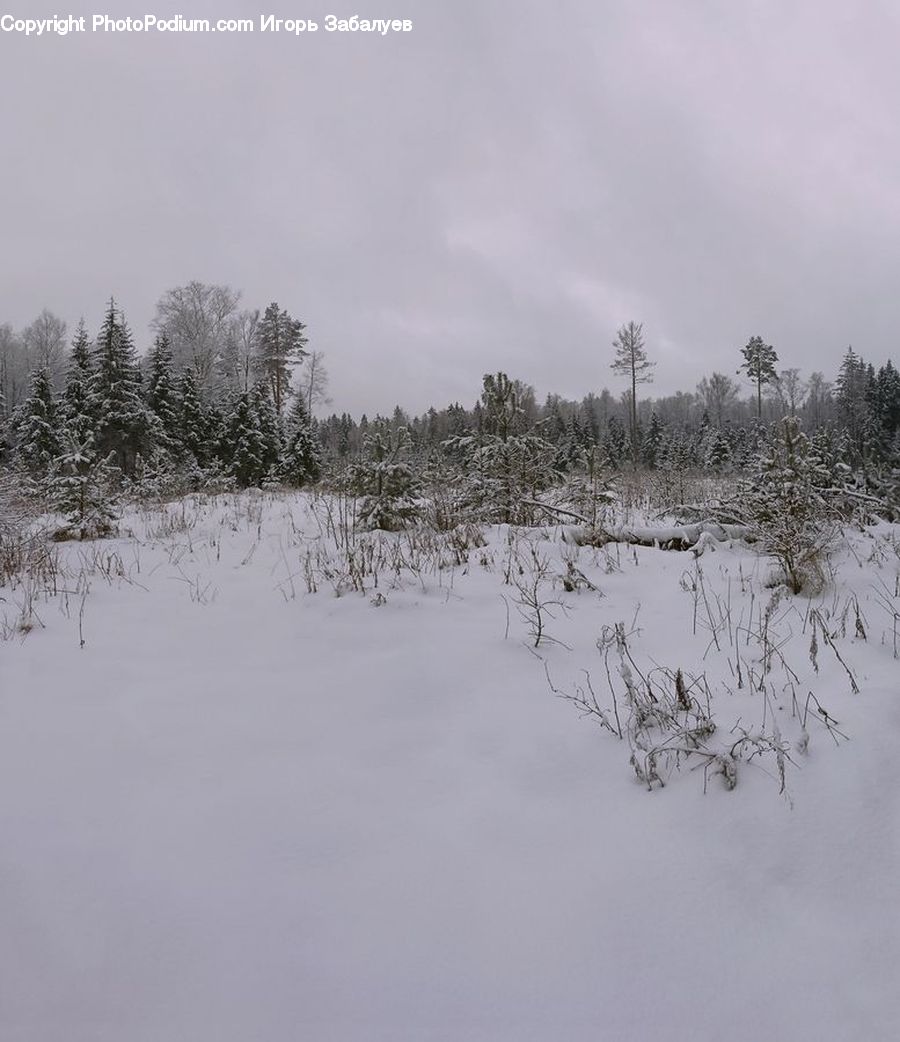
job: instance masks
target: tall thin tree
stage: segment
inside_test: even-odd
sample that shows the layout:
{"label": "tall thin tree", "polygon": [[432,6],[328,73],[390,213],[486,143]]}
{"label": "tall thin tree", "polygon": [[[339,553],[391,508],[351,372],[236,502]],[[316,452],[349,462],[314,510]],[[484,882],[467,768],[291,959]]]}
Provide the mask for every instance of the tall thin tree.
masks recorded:
{"label": "tall thin tree", "polygon": [[779,358],[774,348],[757,335],[752,337],[742,351],[744,361],[739,368],[739,372],[743,371],[754,383],[756,387],[757,405],[757,419],[762,420],[762,387],[773,382],[777,379],[775,364]]}
{"label": "tall thin tree", "polygon": [[629,379],[631,384],[629,407],[631,441],[633,464],[637,467],[639,449],[637,427],[637,403],[636,390],[638,384],[652,382],[652,369],[656,363],[649,360],[645,349],[642,323],[629,322],[619,328],[613,344],[616,354],[611,366],[614,372]]}

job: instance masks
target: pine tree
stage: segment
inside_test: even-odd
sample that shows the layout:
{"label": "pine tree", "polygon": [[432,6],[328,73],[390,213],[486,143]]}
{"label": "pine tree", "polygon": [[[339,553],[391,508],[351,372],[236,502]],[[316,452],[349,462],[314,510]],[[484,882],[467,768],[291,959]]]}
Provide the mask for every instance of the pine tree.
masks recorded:
{"label": "pine tree", "polygon": [[313,431],[303,396],[298,395],[295,399],[288,419],[287,432],[287,441],[284,453],[282,470],[286,481],[292,485],[301,486],[315,482],[319,479],[322,469],[321,450]]}
{"label": "pine tree", "polygon": [[24,467],[33,475],[45,475],[54,458],[60,453],[60,422],[59,411],[53,393],[49,371],[45,368],[39,368],[32,374],[28,397],[15,413],[14,424],[17,440],[17,454]]}
{"label": "pine tree", "polygon": [[534,429],[529,431],[525,403],[533,399],[533,390],[517,380],[510,380],[504,372],[484,375],[480,415],[476,416],[475,433],[471,436],[454,439],[469,472],[463,503],[473,517],[500,523],[531,523],[534,509],[527,501],[533,499],[537,492],[558,478],[558,466],[564,465],[555,446]]}
{"label": "pine tree", "polygon": [[574,477],[567,485],[573,507],[584,516],[591,527],[597,527],[602,511],[616,498],[612,488],[613,481],[609,461],[595,444],[590,444],[580,450],[578,459],[575,463],[576,473]]}
{"label": "pine tree", "polygon": [[615,373],[628,377],[630,382],[629,418],[633,465],[637,467],[639,439],[637,415],[637,397],[636,392],[638,384],[652,382],[652,369],[656,363],[648,360],[644,343],[642,324],[631,321],[619,328],[613,344],[616,353],[611,367]]}
{"label": "pine tree", "polygon": [[757,419],[761,422],[762,414],[762,386],[772,383],[777,377],[775,365],[778,359],[777,354],[772,346],[764,342],[760,336],[753,336],[742,350],[745,361],[740,365],[739,372],[743,370],[756,386],[757,406]]}
{"label": "pine tree", "polygon": [[486,374],[483,378],[483,390],[481,398],[484,411],[484,428],[487,433],[495,435],[505,442],[509,437],[522,429],[523,421],[523,412],[521,402],[523,388],[519,381],[512,381],[503,371],[495,374]]}
{"label": "pine tree", "polygon": [[267,308],[259,324],[257,332],[258,355],[257,362],[259,370],[269,386],[276,411],[281,416],[290,389],[291,367],[299,363],[307,353],[304,349],[308,341],[305,335],[305,325],[273,302]]}
{"label": "pine tree", "polygon": [[752,523],[756,527],[763,550],[774,557],[781,565],[786,582],[792,592],[798,593],[810,583],[819,584],[824,580],[822,557],[833,537],[832,509],[827,500],[831,478],[827,468],[793,417],[788,417],[773,426],[766,445],[757,460],[753,480],[742,484],[742,502]]}
{"label": "pine tree", "polygon": [[137,457],[147,446],[148,419],[141,392],[141,379],[130,331],[114,302],[111,300],[94,350],[95,368],[91,381],[91,398],[97,417],[97,447],[99,455],[104,457],[111,453],[125,475],[134,473]]}
{"label": "pine tree", "polygon": [[404,528],[420,513],[416,499],[419,492],[418,481],[406,457],[410,446],[410,439],[405,428],[391,430],[387,421],[373,423],[363,446],[365,458],[350,468],[350,486],[354,493],[361,497],[357,517],[360,528],[394,531]]}

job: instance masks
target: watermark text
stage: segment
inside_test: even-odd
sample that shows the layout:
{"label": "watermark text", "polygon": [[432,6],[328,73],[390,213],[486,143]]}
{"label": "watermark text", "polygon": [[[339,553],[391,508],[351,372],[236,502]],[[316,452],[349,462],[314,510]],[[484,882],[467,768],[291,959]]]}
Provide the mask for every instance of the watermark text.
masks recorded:
{"label": "watermark text", "polygon": [[0,18],[0,33],[20,34],[28,37],[63,36],[88,32],[109,34],[124,33],[168,34],[187,33],[246,33],[302,35],[323,31],[327,33],[386,35],[411,32],[413,28],[412,19],[344,17],[328,14],[320,24],[313,19],[279,17],[274,15],[260,15],[255,19],[250,18],[213,20],[188,18],[182,15],[162,17],[152,14],[120,18],[107,14],[84,16],[55,16],[42,18],[22,18],[12,14],[2,14]]}

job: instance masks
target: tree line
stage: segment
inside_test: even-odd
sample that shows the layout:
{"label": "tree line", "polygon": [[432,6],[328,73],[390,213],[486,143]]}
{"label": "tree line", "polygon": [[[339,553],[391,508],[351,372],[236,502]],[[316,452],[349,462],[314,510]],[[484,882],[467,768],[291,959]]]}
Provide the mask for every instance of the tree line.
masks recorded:
{"label": "tree line", "polygon": [[[778,368],[778,352],[757,335],[736,351],[737,368],[732,375],[715,371],[699,381],[694,392],[682,392],[656,399],[636,397],[638,385],[651,382],[653,363],[648,360],[641,324],[631,322],[620,329],[614,342],[611,370],[628,381],[627,389],[618,399],[607,389],[571,401],[550,393],[539,405],[533,387],[519,380],[511,381],[516,390],[520,426],[539,432],[553,447],[558,468],[565,469],[588,447],[598,447],[613,468],[632,466],[724,472],[743,469],[755,452],[759,427],[785,417],[796,418],[802,430],[829,442],[853,468],[876,467],[897,459],[900,452],[900,374],[890,359],[877,369],[848,347],[833,382],[817,371],[804,380],[798,368]],[[398,406],[388,418],[332,414],[318,424],[325,452],[331,458],[351,458],[360,453],[371,428],[407,428],[413,447],[423,452],[468,432],[477,437],[489,429],[488,409],[484,396],[468,408],[456,403],[412,417]],[[743,396],[738,377],[743,375],[752,385],[752,395]]]}
{"label": "tree line", "polygon": [[[618,398],[605,388],[575,401],[550,394],[539,404],[533,387],[502,372],[485,374],[480,397],[469,408],[457,403],[410,417],[399,405],[389,417],[341,414],[316,421],[312,411],[327,401],[327,374],[321,353],[310,348],[305,324],[274,301],[262,311],[239,308],[240,295],[228,288],[195,282],[166,292],[157,304],[152,350],[139,359],[125,315],[111,299],[99,331],[91,337],[82,321],[68,346],[65,323],[46,311],[19,335],[0,325],[0,430],[3,466],[19,470],[37,491],[69,502],[106,483],[137,483],[171,492],[226,483],[244,487],[272,482],[298,486],[338,475],[352,493],[370,500],[371,523],[381,524],[384,502],[402,519],[429,475],[467,485],[474,505],[505,521],[522,516],[518,501],[531,499],[567,475],[593,479],[601,469],[745,471],[758,454],[765,423],[787,416],[816,442],[818,455],[853,471],[861,489],[885,488],[900,472],[900,376],[890,360],[877,369],[849,348],[832,382],[817,372],[804,379],[797,368],[779,368],[778,352],[759,335],[737,350],[734,374],[712,372],[692,391],[659,398],[638,397],[638,388],[652,382],[653,361],[648,356],[642,324],[632,321],[618,329],[608,366],[627,386]],[[748,379],[753,392],[743,395],[739,377]]]}

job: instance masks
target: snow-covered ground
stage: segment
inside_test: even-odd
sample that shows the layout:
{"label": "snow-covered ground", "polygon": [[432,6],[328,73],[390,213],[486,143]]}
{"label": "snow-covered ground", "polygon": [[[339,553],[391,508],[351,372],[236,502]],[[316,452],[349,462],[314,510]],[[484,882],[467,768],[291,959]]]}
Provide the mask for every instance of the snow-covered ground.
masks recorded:
{"label": "snow-covered ground", "polygon": [[[374,539],[378,578],[364,574],[365,594],[354,590],[327,527],[320,533],[307,498],[259,495],[183,502],[125,518],[133,537],[59,548],[64,573],[55,596],[37,595],[29,615],[26,588],[0,590],[7,629],[27,623],[0,647],[0,1037],[3,1042],[407,1042],[775,1040],[893,1040],[900,1037],[900,786],[900,664],[893,647],[899,562],[896,527],[858,533],[834,555],[836,576],[818,599],[780,595],[767,582],[771,568],[748,548],[723,546],[700,557],[648,548],[572,549],[556,529],[515,535],[493,528],[484,547],[430,549],[399,535]],[[648,792],[629,764],[627,669],[665,691],[678,668],[717,726],[699,756],[658,762],[665,787]],[[518,587],[534,578],[535,557],[549,562],[538,599],[559,602],[536,649]],[[559,692],[590,682],[609,721],[618,708],[624,740],[550,691],[545,669]],[[737,786],[727,790],[711,756],[732,748],[746,731],[748,741],[736,750]],[[566,558],[594,586],[565,591]],[[774,742],[790,754],[781,788]],[[611,636],[622,622],[629,661]],[[819,705],[848,740],[828,732]]]}

